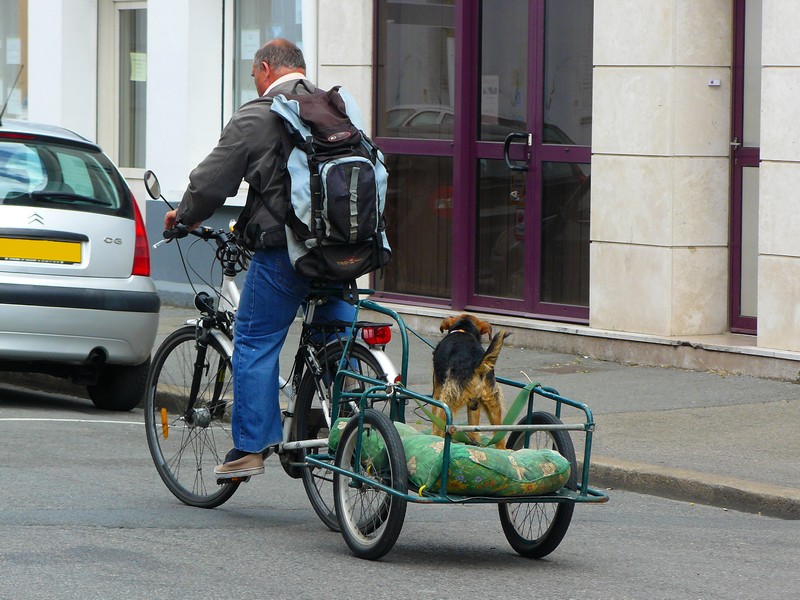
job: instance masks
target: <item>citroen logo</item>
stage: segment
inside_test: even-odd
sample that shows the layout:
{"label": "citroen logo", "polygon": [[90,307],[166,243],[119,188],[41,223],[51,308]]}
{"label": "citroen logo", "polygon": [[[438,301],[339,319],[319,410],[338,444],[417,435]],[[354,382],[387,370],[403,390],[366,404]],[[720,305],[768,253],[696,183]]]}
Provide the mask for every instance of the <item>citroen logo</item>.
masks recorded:
{"label": "citroen logo", "polygon": [[35,213],[34,213],[29,217],[28,222],[28,224],[39,223],[37,224],[43,225],[43,219],[39,214]]}

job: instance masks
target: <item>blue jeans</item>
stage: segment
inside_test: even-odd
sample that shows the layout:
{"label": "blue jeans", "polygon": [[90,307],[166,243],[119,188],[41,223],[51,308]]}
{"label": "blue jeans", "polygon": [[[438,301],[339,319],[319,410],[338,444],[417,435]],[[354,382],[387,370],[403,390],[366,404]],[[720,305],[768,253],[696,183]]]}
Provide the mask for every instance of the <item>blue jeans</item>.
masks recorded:
{"label": "blue jeans", "polygon": [[[299,274],[292,268],[286,248],[272,248],[255,252],[245,277],[235,321],[233,365],[234,401],[232,416],[232,432],[235,448],[244,452],[257,453],[282,441],[282,427],[278,385],[280,353],[291,325],[309,290],[311,280]],[[353,321],[356,308],[340,299],[333,298],[316,308],[314,321],[336,320]]]}

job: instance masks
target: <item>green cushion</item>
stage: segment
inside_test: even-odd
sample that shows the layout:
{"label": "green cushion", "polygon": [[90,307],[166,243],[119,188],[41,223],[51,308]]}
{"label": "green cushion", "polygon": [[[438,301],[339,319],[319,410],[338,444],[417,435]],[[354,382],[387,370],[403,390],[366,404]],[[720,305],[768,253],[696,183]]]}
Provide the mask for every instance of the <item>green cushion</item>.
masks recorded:
{"label": "green cushion", "polygon": [[[570,462],[553,450],[543,449],[506,450],[451,443],[450,452],[450,462],[447,493],[471,496],[489,496],[498,497],[520,495],[540,495],[553,492],[563,487],[570,475]],[[436,494],[440,490],[444,441],[442,437],[420,432],[408,425],[401,423],[394,423],[404,445],[410,484]],[[379,441],[375,447],[368,445],[363,449],[373,463],[385,463],[387,453]],[[333,424],[328,443],[333,451],[338,445],[341,433],[347,423],[347,419],[339,419]]]}

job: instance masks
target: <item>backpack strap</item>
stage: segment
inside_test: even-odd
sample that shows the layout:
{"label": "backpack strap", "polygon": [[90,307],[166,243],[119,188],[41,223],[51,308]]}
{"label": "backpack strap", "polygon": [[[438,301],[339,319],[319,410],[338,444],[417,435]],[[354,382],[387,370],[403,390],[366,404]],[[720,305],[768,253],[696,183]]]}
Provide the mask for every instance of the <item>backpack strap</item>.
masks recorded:
{"label": "backpack strap", "polygon": [[314,221],[314,229],[313,233],[319,244],[322,240],[325,232],[325,227],[322,215],[322,188],[321,177],[316,160],[315,148],[313,141],[313,136],[307,136],[305,143],[305,149],[309,172],[310,196],[312,214]]}
{"label": "backpack strap", "polygon": [[355,280],[351,280],[342,282],[342,297],[344,301],[352,305],[356,305],[359,299],[358,294],[358,289]]}

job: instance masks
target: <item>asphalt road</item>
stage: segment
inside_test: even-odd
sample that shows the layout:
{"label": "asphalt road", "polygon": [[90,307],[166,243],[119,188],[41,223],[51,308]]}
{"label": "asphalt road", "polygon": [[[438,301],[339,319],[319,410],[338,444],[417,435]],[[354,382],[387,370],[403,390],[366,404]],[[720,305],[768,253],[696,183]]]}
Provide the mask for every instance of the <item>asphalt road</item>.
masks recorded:
{"label": "asphalt road", "polygon": [[800,523],[613,490],[609,504],[578,507],[564,542],[545,560],[531,561],[518,557],[505,540],[494,505],[445,507],[410,505],[401,535],[394,549],[380,561],[368,562],[352,557],[340,535],[325,530],[310,507],[300,481],[289,479],[274,458],[267,461],[267,474],[244,485],[228,503],[212,511],[186,507],[171,496],[154,470],[145,441],[141,408],[124,414],[97,411],[87,399],[27,390],[0,384],[0,560],[0,599],[166,598],[382,598],[405,599],[489,597],[496,598],[726,598],[787,598],[800,589],[797,556],[800,551]]}

